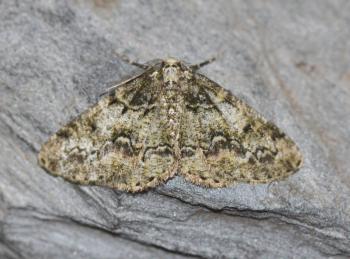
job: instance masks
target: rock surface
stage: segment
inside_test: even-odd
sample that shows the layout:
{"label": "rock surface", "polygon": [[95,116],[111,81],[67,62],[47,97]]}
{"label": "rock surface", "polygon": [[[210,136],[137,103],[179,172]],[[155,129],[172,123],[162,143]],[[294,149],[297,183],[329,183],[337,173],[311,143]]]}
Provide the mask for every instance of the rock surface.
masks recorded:
{"label": "rock surface", "polygon": [[[344,258],[350,256],[350,51],[350,1],[237,1],[171,0],[137,1],[116,0],[72,1],[21,1],[1,0],[0,6],[0,258],[179,258],[188,257],[211,258]],[[285,181],[262,185],[243,184],[223,189],[207,189],[192,185],[178,176],[153,191],[133,195],[104,188],[74,185],[46,174],[37,164],[36,157],[41,144],[54,132],[97,100],[99,93],[115,82],[127,78],[140,71],[116,58],[114,50],[138,61],[174,56],[194,63],[220,53],[218,61],[204,68],[202,72],[246,101],[290,135],[302,150],[305,160],[304,168]]]}

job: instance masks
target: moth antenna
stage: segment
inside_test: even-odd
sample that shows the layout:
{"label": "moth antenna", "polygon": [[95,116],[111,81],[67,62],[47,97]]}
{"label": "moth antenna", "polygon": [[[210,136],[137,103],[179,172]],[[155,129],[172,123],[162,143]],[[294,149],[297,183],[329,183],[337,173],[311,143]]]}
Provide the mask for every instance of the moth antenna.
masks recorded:
{"label": "moth antenna", "polygon": [[99,97],[101,97],[101,96],[106,94],[114,90],[119,87],[119,86],[127,83],[143,75],[144,73],[143,71],[142,73],[135,75],[135,76],[121,82],[106,89],[101,93],[100,92]]}
{"label": "moth antenna", "polygon": [[130,59],[126,56],[118,53],[119,52],[114,51],[117,57],[121,59],[123,61],[130,64],[131,65],[138,67],[145,70],[149,68],[149,66],[144,64],[139,63]]}
{"label": "moth antenna", "polygon": [[197,64],[192,65],[189,67],[195,71],[215,61],[216,59],[216,57],[213,57]]}

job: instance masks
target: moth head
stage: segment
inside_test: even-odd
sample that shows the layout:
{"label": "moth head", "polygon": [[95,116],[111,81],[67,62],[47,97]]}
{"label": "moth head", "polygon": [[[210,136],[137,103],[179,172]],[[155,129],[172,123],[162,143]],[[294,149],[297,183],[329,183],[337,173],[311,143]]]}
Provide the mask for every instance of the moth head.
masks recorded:
{"label": "moth head", "polygon": [[178,83],[178,82],[183,76],[188,69],[182,62],[174,58],[169,58],[162,61],[162,71],[164,83],[171,86]]}

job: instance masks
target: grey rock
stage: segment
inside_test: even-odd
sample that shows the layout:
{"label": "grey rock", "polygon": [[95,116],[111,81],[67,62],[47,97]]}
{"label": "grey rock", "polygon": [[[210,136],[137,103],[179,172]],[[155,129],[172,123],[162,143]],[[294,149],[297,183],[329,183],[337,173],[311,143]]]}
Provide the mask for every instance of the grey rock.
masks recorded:
{"label": "grey rock", "polygon": [[[99,0],[89,1],[23,1],[1,0],[0,6],[0,258],[161,258],[203,257],[210,258],[341,258],[350,257],[350,40],[350,2],[345,0],[331,1],[229,1],[180,0],[128,1]],[[220,53],[218,61],[204,68],[202,72],[250,104],[288,133],[299,145],[304,155],[305,165],[300,171],[285,181],[256,186],[244,184],[222,189],[207,189],[192,185],[178,176],[158,188],[142,194],[130,194],[99,187],[77,186],[46,174],[37,164],[36,157],[41,144],[54,132],[97,100],[99,94],[110,85],[138,73],[137,69],[120,61],[113,52],[123,53],[133,59],[143,62],[156,58],[174,56],[194,63]]]}

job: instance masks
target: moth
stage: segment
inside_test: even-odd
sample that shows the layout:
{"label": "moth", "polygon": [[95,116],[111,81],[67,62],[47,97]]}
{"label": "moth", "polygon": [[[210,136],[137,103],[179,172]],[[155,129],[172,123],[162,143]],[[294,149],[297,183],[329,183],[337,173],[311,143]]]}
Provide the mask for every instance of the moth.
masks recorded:
{"label": "moth", "polygon": [[52,175],[61,177],[73,183],[104,186],[130,192],[138,192],[154,187],[178,174],[194,184],[212,188],[226,187],[240,182],[251,183],[268,183],[272,181],[284,179],[295,172],[301,167],[303,158],[296,144],[284,133],[272,123],[263,118],[253,109],[213,81],[198,72],[199,68],[211,62],[207,61],[192,66],[172,57],[149,65],[134,63],[145,70],[141,73],[114,87],[94,105],[59,130],[42,146],[38,159],[40,165]]}

